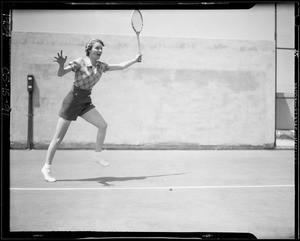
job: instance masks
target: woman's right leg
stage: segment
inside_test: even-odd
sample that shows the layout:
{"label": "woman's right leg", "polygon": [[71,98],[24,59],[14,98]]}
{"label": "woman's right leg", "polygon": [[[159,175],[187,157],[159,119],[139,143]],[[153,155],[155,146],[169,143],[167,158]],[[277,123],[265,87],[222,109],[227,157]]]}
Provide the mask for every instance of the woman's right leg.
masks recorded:
{"label": "woman's right leg", "polygon": [[53,159],[53,158],[58,147],[62,141],[70,125],[71,121],[65,119],[60,117],[57,124],[56,131],[54,137],[51,142],[48,148],[45,164],[43,168],[42,167],[42,172],[44,175],[46,181],[48,181],[52,182],[56,181],[55,178],[52,177],[51,172],[51,166]]}

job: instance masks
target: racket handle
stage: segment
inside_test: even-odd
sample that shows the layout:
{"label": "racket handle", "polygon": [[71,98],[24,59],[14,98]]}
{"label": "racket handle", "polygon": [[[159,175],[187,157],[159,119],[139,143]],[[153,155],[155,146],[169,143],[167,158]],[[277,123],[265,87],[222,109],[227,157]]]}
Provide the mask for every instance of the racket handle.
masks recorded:
{"label": "racket handle", "polygon": [[141,54],[140,46],[140,42],[139,33],[137,33],[137,37],[138,47],[138,53]]}

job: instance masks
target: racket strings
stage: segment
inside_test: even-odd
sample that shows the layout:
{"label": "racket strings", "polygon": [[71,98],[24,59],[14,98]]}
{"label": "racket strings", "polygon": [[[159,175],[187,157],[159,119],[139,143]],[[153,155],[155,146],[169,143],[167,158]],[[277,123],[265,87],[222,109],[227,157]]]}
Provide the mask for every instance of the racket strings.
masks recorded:
{"label": "racket strings", "polygon": [[133,10],[132,17],[132,25],[135,31],[140,32],[142,29],[143,25],[143,21],[141,13],[139,11],[135,10],[134,12]]}

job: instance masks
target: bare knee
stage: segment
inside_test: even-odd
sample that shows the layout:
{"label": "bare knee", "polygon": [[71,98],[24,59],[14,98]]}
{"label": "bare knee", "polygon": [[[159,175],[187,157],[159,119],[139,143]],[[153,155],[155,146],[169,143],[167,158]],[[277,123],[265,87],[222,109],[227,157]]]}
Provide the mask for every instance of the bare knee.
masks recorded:
{"label": "bare knee", "polygon": [[107,122],[104,121],[104,122],[99,123],[98,125],[98,129],[103,130],[101,131],[106,131],[106,130],[108,126]]}

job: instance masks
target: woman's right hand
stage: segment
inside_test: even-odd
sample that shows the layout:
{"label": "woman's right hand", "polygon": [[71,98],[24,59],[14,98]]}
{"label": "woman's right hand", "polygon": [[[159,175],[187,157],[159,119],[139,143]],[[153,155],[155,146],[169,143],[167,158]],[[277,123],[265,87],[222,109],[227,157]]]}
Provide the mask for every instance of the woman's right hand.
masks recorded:
{"label": "woman's right hand", "polygon": [[61,66],[63,66],[65,63],[67,59],[67,55],[66,57],[61,56],[63,55],[63,51],[61,50],[60,54],[58,53],[57,52],[58,57],[53,57],[56,59],[52,61],[55,62],[56,62]]}
{"label": "woman's right hand", "polygon": [[136,56],[134,61],[137,62],[142,62],[142,54],[139,54]]}

